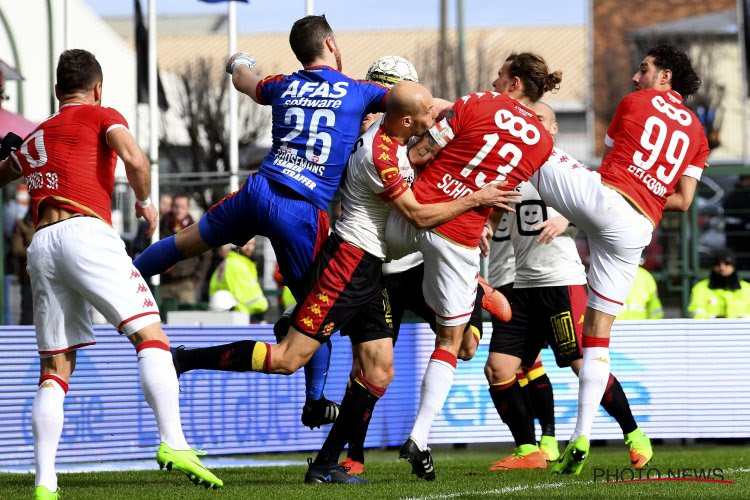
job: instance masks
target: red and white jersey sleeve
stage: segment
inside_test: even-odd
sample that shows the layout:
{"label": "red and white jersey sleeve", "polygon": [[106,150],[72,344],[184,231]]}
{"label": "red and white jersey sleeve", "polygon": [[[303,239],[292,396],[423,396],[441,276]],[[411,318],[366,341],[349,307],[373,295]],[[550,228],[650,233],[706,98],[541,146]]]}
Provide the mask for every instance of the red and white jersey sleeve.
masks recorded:
{"label": "red and white jersey sleeve", "polygon": [[[493,92],[478,92],[461,98],[455,102],[447,117],[435,126],[431,132],[435,141],[444,146],[429,165],[417,178],[412,188],[419,203],[447,202],[470,194],[490,183],[504,180],[508,181],[507,189],[513,189],[521,182],[527,180],[544,162],[552,150],[552,139],[531,110],[511,97]],[[433,230],[455,243],[472,248],[477,246],[483,226],[489,215],[491,209],[477,209],[465,213]]]}
{"label": "red and white jersey sleeve", "polygon": [[25,177],[31,199],[35,223],[38,219],[39,207],[42,203],[60,207],[73,212],[95,216],[111,224],[111,198],[114,187],[114,173],[117,155],[107,142],[107,133],[114,128],[122,127],[127,129],[127,123],[120,113],[111,108],[83,105],[64,105],[58,112],[40,124],[35,131],[26,138],[21,148],[11,156],[13,161]]}
{"label": "red and white jersey sleeve", "polygon": [[350,157],[345,180],[341,189],[342,205],[342,215],[335,225],[335,231],[348,242],[384,260],[388,251],[384,236],[385,226],[391,207],[388,202],[392,201],[403,195],[410,188],[407,179],[413,179],[414,173],[408,160],[406,146],[400,143],[381,128],[382,116],[358,140]]}
{"label": "red and white jersey sleeve", "polygon": [[675,90],[661,91],[648,89],[633,92],[622,100],[609,127],[605,141],[606,145],[612,148],[598,171],[604,183],[615,189],[632,202],[656,227],[661,219],[667,197],[671,195],[681,176],[685,175],[699,179],[709,154],[708,142],[702,126],[696,116],[683,103],[681,96]]}

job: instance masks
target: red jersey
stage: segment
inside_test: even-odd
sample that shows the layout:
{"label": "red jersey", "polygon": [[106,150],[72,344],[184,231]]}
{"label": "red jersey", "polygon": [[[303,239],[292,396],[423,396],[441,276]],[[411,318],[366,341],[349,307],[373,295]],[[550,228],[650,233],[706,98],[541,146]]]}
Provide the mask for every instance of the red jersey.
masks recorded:
{"label": "red jersey", "polygon": [[633,203],[656,227],[662,216],[667,197],[673,193],[675,184],[683,174],[699,179],[709,153],[708,142],[702,126],[696,116],[683,104],[681,96],[675,90],[663,91],[649,89],[636,91],[625,97],[619,105],[608,130],[605,143],[612,148],[599,169],[603,183],[615,189]]}
{"label": "red jersey", "polygon": [[61,107],[60,111],[41,123],[34,132],[27,137],[19,150],[11,155],[26,180],[31,199],[35,224],[37,223],[41,204],[48,204],[78,213],[97,216],[111,225],[111,198],[114,186],[114,173],[116,162],[116,153],[107,143],[106,133],[114,127],[127,127],[127,122],[115,109],[97,106],[69,104]]}
{"label": "red jersey", "polygon": [[[434,159],[416,179],[412,187],[416,199],[421,203],[447,202],[468,195],[494,181],[508,180],[507,190],[512,190],[521,182],[527,180],[545,161],[552,151],[553,140],[530,109],[511,97],[493,92],[478,92],[461,98],[455,102],[449,115],[430,131],[438,143],[443,146]],[[484,226],[491,212],[492,208],[478,208],[467,212],[435,228],[436,232],[456,243],[470,247],[477,247]]]}

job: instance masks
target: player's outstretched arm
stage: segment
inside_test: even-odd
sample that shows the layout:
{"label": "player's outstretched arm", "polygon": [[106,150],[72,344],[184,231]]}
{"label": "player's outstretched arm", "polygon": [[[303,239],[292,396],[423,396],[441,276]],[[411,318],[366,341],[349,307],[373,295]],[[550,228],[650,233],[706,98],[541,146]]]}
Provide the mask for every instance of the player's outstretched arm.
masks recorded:
{"label": "player's outstretched arm", "polygon": [[158,214],[155,207],[150,199],[151,177],[150,166],[146,157],[129,131],[123,127],[117,127],[107,131],[107,141],[109,145],[123,161],[129,183],[136,197],[135,209],[137,217],[144,217],[149,225],[146,236],[150,237],[156,229],[158,222]]}
{"label": "player's outstretched arm", "polygon": [[683,175],[678,181],[675,187],[675,192],[667,198],[665,206],[665,211],[679,211],[684,212],[688,210],[692,202],[699,181],[691,176]]}
{"label": "player's outstretched arm", "polygon": [[262,80],[261,76],[251,70],[257,64],[254,58],[251,54],[241,52],[235,54],[229,58],[226,67],[226,72],[232,75],[232,83],[237,90],[251,97],[254,101],[258,102],[258,98],[256,92],[257,85]]}
{"label": "player's outstretched arm", "polygon": [[480,207],[495,207],[513,211],[510,205],[518,202],[519,193],[515,191],[504,191],[502,184],[491,184],[473,194],[447,202],[427,204],[419,204],[410,188],[401,196],[391,202],[401,215],[417,228],[431,228],[448,221],[469,210]]}

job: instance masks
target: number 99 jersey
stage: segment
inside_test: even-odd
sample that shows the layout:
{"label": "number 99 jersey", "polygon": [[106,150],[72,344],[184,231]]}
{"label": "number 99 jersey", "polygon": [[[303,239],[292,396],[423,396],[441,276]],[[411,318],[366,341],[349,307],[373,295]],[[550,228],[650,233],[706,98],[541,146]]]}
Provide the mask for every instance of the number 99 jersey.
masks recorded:
{"label": "number 99 jersey", "polygon": [[665,91],[646,89],[632,92],[622,100],[618,107],[608,130],[605,140],[606,145],[612,148],[598,171],[603,183],[616,190],[634,204],[656,227],[661,219],[667,197],[674,192],[674,186],[683,174],[699,180],[709,152],[708,143],[702,126],[697,118],[683,103],[680,94],[673,90]]}
{"label": "number 99 jersey", "polygon": [[[441,135],[436,140],[443,147],[434,159],[416,179],[412,188],[416,198],[421,203],[447,202],[468,195],[492,182],[507,180],[507,190],[514,189],[520,182],[525,181],[540,167],[551,153],[553,140],[530,109],[509,96],[493,92],[478,92],[461,98],[454,103],[447,117],[435,125],[429,133]],[[436,232],[456,243],[472,248],[477,246],[483,226],[491,212],[491,208],[479,208],[467,212],[446,223],[434,228]]]}
{"label": "number 99 jersey", "polygon": [[388,89],[380,84],[353,80],[332,68],[323,66],[308,68],[289,75],[270,76],[259,82],[255,92],[259,103],[272,105],[272,147],[260,166],[259,173],[264,176],[290,188],[322,210],[326,210],[338,187],[354,144],[357,139],[361,122],[365,114],[383,110]]}

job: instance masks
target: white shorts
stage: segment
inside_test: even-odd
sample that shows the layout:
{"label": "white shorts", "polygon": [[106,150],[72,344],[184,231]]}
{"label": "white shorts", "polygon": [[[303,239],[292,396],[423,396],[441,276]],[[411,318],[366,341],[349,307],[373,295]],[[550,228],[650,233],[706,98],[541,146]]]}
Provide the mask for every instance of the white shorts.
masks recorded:
{"label": "white shorts", "polygon": [[92,217],[74,217],[41,229],[36,232],[28,249],[27,269],[30,277],[33,296],[34,318],[39,354],[45,358],[96,343],[88,309],[92,304],[105,318],[123,334],[130,335],[161,320],[152,294],[145,282],[133,265],[120,236],[103,221]]}
{"label": "white shorts", "polygon": [[588,307],[617,316],[631,288],[643,249],[650,243],[654,228],[648,218],[635,208],[618,192],[602,183],[599,173],[582,168],[570,168],[547,163],[532,176],[531,181],[544,201],[585,232],[588,238],[590,251],[590,266],[588,274]]}
{"label": "white shorts", "polygon": [[418,250],[422,252],[425,267],[422,288],[425,302],[436,315],[437,324],[447,326],[457,326],[467,323],[474,308],[480,259],[479,249],[463,247],[450,241],[431,231],[416,229],[397,212],[392,210],[387,223],[385,232],[389,250],[389,257],[398,258]]}

